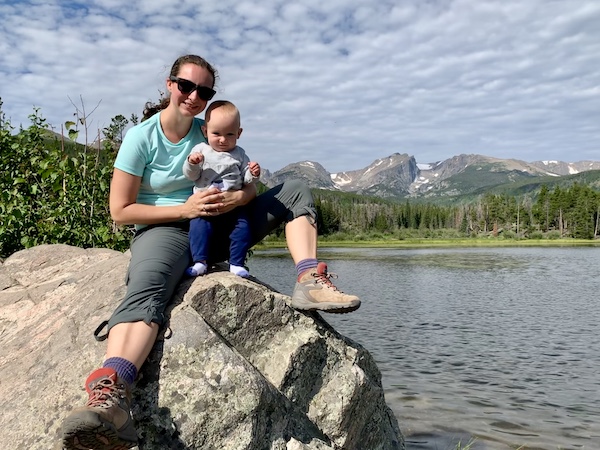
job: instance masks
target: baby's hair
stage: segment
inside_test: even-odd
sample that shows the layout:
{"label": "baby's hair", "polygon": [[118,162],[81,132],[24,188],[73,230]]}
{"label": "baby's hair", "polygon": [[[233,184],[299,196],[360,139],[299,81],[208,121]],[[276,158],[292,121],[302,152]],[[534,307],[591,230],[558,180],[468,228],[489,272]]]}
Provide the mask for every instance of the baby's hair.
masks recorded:
{"label": "baby's hair", "polygon": [[211,103],[208,107],[205,113],[205,121],[207,124],[210,120],[211,113],[218,108],[224,110],[222,111],[231,115],[235,116],[239,127],[241,122],[240,113],[238,109],[232,102],[225,100],[218,100]]}

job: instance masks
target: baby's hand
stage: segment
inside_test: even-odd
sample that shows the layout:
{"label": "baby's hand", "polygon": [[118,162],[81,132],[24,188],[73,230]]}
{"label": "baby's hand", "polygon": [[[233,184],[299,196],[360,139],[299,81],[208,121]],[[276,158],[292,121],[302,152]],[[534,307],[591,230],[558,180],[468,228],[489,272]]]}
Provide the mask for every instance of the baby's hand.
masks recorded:
{"label": "baby's hand", "polygon": [[201,153],[193,153],[188,156],[188,162],[191,164],[200,164],[203,162],[204,158],[203,154]]}
{"label": "baby's hand", "polygon": [[259,163],[255,162],[249,162],[248,164],[251,175],[255,178],[257,178],[260,176],[261,170]]}

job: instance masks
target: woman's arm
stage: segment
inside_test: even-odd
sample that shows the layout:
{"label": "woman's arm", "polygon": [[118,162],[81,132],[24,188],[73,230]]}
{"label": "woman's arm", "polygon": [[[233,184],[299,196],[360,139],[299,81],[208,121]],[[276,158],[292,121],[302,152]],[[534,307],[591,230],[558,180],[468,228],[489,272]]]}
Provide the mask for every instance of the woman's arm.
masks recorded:
{"label": "woman's arm", "polygon": [[198,217],[207,211],[211,214],[224,208],[224,204],[220,200],[223,194],[214,189],[192,195],[184,204],[173,206],[161,206],[147,205],[136,203],[137,197],[141,183],[141,178],[115,168],[111,184],[109,202],[111,217],[119,224],[142,224],[146,225],[170,222]]}

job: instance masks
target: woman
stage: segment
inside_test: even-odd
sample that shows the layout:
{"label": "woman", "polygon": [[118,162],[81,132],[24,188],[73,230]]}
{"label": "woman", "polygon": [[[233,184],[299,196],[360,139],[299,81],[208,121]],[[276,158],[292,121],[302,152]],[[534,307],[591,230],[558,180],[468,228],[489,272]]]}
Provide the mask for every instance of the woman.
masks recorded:
{"label": "woman", "polygon": [[[143,121],[127,133],[116,159],[109,200],[111,215],[118,224],[135,224],[136,232],[131,245],[131,259],[127,275],[127,291],[125,297],[108,322],[108,345],[103,366],[90,374],[85,383],[89,398],[85,406],[74,410],[63,422],[63,446],[67,449],[98,449],[129,448],[137,446],[137,437],[130,412],[131,386],[153,346],[159,330],[165,319],[164,311],[190,261],[187,230],[190,218],[211,217],[248,204],[253,243],[257,243],[284,221],[287,245],[297,268],[298,276],[291,303],[295,309],[335,312],[350,312],[361,306],[358,297],[342,293],[331,283],[325,263],[317,263],[317,231],[315,226],[316,212],[310,190],[298,181],[286,182],[257,197],[254,185],[250,184],[240,190],[223,192],[213,189],[191,195],[192,183],[184,177],[182,167],[193,146],[206,141],[201,131],[202,120],[194,117],[202,112],[215,94],[214,87],[217,76],[215,69],[200,56],[188,55],[176,59],[165,85],[170,95],[158,105],[147,105]],[[228,257],[228,240],[214,240],[211,262],[220,262]]]}

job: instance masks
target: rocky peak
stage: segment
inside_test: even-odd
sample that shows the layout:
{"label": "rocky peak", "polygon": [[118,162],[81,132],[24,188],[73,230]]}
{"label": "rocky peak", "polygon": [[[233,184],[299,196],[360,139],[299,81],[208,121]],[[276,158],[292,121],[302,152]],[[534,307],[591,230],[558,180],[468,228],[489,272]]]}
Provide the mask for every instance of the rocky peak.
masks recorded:
{"label": "rocky peak", "polygon": [[278,171],[271,175],[270,179],[265,179],[266,184],[270,187],[272,187],[281,183],[288,179],[298,179],[302,180],[312,187],[326,189],[336,189],[336,187],[332,180],[330,175],[322,165],[316,162],[307,161],[291,164]]}
{"label": "rocky peak", "polygon": [[545,160],[547,161],[533,161],[531,164],[541,170],[545,171],[551,175],[557,175],[561,176],[577,174],[583,172],[591,170],[600,170],[600,162],[594,161],[565,162],[553,160],[555,161]]}
{"label": "rocky peak", "polygon": [[383,196],[394,196],[408,193],[407,188],[414,180],[417,176],[418,170],[414,157],[404,154],[394,153],[388,157],[376,160],[366,168],[359,170],[336,173],[331,175],[331,179],[338,189],[363,194]]}
{"label": "rocky peak", "polygon": [[330,174],[319,164],[314,162],[292,164],[265,179],[265,183],[271,187],[290,178],[298,178],[303,180],[312,188],[338,190],[382,197],[427,197],[465,194],[486,187],[508,183],[533,177],[570,175],[591,170],[600,170],[600,162],[588,161],[569,163],[554,161],[539,161],[530,163],[514,159],[502,159],[474,154],[460,154],[443,161],[428,163],[417,163],[414,157],[407,154],[394,153],[388,157],[376,160],[365,168]]}

